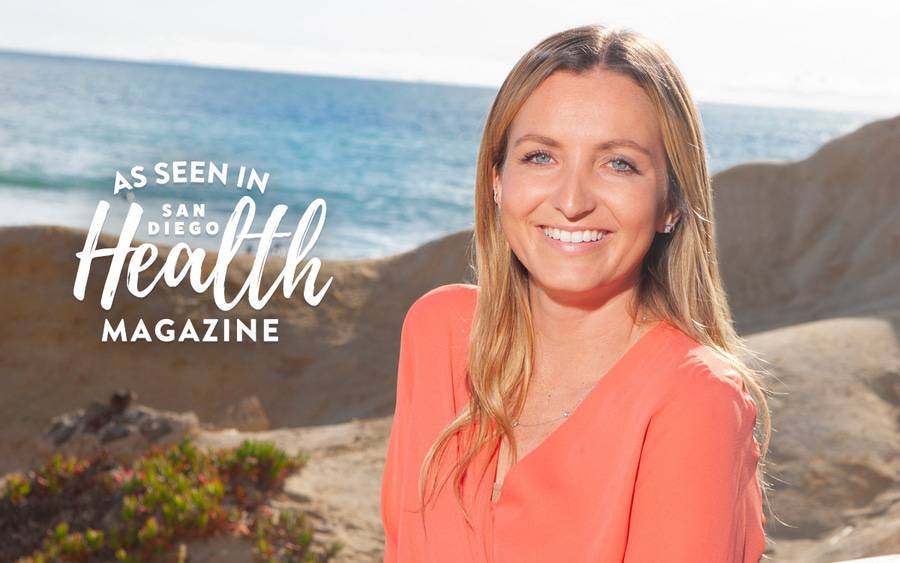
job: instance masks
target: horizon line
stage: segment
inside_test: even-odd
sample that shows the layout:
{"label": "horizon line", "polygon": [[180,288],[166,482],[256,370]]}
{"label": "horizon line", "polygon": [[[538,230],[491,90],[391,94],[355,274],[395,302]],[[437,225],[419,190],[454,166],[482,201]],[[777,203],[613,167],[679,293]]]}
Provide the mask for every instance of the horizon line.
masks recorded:
{"label": "horizon line", "polygon": [[[328,74],[298,70],[282,70],[253,67],[218,65],[187,60],[119,57],[78,53],[34,50],[0,46],[0,54],[8,54],[52,58],[76,59],[89,61],[164,66],[179,66],[203,69],[280,75],[301,76],[395,83],[400,84],[423,84],[473,89],[498,90],[500,85],[477,83],[455,82],[427,79],[409,79],[348,74]],[[767,103],[763,102],[751,104],[730,100],[697,99],[697,104],[720,105],[739,107],[754,107],[759,108],[844,114],[874,118],[893,117],[899,113],[891,111],[872,112],[846,108],[828,108],[816,106],[803,106],[780,103]]]}

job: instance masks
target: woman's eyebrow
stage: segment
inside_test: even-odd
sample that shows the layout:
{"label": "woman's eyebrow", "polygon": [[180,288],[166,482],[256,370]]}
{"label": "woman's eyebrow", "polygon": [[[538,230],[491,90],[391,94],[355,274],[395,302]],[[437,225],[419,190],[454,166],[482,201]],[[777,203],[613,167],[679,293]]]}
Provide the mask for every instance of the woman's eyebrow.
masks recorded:
{"label": "woman's eyebrow", "polygon": [[[649,157],[652,157],[651,152],[642,145],[633,140],[621,138],[623,139],[614,139],[598,143],[595,147],[599,150],[603,150],[619,146],[624,146],[629,147],[644,153]],[[543,135],[533,134],[524,134],[517,139],[513,146],[517,146],[522,143],[529,140],[538,142],[553,147],[560,147],[560,143],[554,139]]]}

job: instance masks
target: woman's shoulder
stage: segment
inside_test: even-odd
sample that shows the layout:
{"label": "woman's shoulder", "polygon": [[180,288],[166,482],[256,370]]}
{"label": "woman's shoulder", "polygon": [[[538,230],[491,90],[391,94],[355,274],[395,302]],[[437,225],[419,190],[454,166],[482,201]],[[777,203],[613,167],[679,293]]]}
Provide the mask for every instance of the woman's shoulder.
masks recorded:
{"label": "woman's shoulder", "polygon": [[[443,389],[446,381],[454,381],[454,377],[464,373],[469,332],[474,314],[477,286],[461,283],[441,285],[428,291],[416,299],[409,308],[403,322],[401,352],[401,358],[404,354],[413,361],[408,364],[426,367],[419,376],[426,385],[439,385]],[[441,396],[441,391],[431,396]],[[449,378],[442,377],[449,373]]]}
{"label": "woman's shoulder", "polygon": [[711,402],[738,404],[750,411],[755,411],[755,405],[743,377],[731,361],[711,346],[703,344],[672,325],[671,369],[665,371],[665,382],[667,400],[677,402],[682,401],[693,402],[698,406]]}
{"label": "woman's shoulder", "polygon": [[424,328],[438,326],[447,326],[448,321],[460,321],[469,322],[473,313],[477,298],[478,286],[465,283],[452,283],[439,286],[428,291],[416,299],[409,308],[406,314],[407,321],[415,323],[417,327]]}

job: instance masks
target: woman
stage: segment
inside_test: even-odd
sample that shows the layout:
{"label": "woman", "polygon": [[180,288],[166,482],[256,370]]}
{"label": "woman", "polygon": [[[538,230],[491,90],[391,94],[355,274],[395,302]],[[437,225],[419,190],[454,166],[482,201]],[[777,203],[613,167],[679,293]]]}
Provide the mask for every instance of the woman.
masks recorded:
{"label": "woman", "polygon": [[396,406],[381,490],[386,562],[758,562],[765,548],[761,452],[754,434],[758,404],[762,406],[765,452],[771,427],[763,388],[754,380],[763,374],[743,364],[738,354],[749,352],[735,333],[716,261],[712,199],[698,114],[679,71],[659,46],[634,32],[595,25],[571,29],[547,38],[521,59],[501,86],[487,119],[477,165],[474,244],[478,285],[450,284],[428,292],[411,306],[402,325]]}

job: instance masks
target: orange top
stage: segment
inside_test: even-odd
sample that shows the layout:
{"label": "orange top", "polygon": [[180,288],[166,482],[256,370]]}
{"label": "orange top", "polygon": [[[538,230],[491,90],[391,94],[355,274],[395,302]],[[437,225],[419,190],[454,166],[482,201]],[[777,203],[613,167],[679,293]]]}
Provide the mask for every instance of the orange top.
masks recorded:
{"label": "orange top", "polygon": [[[473,519],[470,526],[457,503],[451,476],[452,455],[444,455],[438,470],[440,489],[426,507],[424,532],[418,511],[418,471],[431,444],[471,397],[466,385],[467,341],[477,295],[477,286],[451,283],[427,292],[409,308],[402,326],[396,404],[382,482],[381,513],[385,534],[385,562],[417,563],[444,562],[513,563],[546,562],[636,563],[759,562],[765,545],[761,489],[756,473],[760,450],[753,433],[757,408],[738,373],[709,354],[689,352],[700,345],[671,323],[662,320],[644,333],[597,383],[574,411],[538,446],[507,471],[497,503],[490,501],[499,458],[499,443],[480,450],[463,484],[463,500]],[[461,448],[458,434],[447,451],[459,455]]]}

